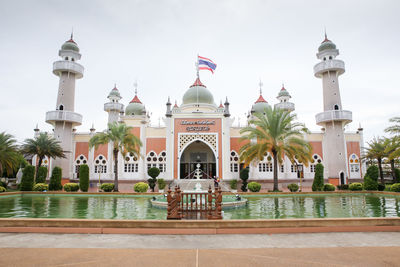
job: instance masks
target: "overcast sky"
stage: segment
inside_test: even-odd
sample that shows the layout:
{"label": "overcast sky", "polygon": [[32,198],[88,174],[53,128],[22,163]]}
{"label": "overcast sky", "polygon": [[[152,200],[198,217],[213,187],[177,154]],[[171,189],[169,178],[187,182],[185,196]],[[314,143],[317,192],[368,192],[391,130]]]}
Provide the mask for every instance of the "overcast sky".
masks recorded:
{"label": "overcast sky", "polygon": [[107,113],[103,111],[103,105],[115,82],[123,97],[122,103],[126,106],[134,95],[134,83],[137,79],[139,98],[150,112],[153,125],[158,125],[159,120],[165,113],[165,104],[169,96],[180,104],[184,93],[195,80],[195,62],[197,54],[210,58],[218,65],[214,75],[206,71],[200,72],[201,80],[213,94],[217,104],[228,95],[232,116],[236,119],[234,125],[245,123],[245,115],[259,96],[259,79],[263,82],[263,96],[271,105],[277,102],[276,97],[283,83],[292,96],[298,118],[312,130],[320,129],[315,123],[315,114],[322,111],[322,81],[314,77],[313,67],[318,61],[315,54],[323,38],[325,26],[329,37],[337,46],[340,52],[338,59],[345,60],[346,71],[339,81],[343,109],[353,111],[353,122],[347,127],[347,131],[356,131],[360,122],[364,129],[366,142],[374,136],[383,135],[383,129],[389,125],[388,119],[399,114],[400,93],[399,88],[400,58],[399,54],[400,34],[400,1],[260,1],[254,0],[232,1],[201,0],[193,1],[181,0],[149,1],[10,1],[0,0],[0,93],[0,132],[5,131],[12,134],[20,141],[32,137],[36,122],[42,131],[51,131],[52,127],[45,123],[45,112],[55,109],[59,78],[51,73],[53,61],[59,60],[58,51],[63,43],[68,39],[73,26],[75,40],[80,48],[82,56],[80,63],[85,67],[84,78],[76,82],[75,111],[83,115],[83,124],[77,128],[79,132],[88,132],[93,123],[98,132],[106,127]]}

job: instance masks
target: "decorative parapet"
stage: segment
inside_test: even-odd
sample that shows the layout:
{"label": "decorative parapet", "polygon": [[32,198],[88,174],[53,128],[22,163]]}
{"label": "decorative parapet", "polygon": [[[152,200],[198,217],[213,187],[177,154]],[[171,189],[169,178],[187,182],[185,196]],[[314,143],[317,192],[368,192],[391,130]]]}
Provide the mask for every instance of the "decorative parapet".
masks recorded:
{"label": "decorative parapet", "polygon": [[53,73],[58,76],[60,76],[62,72],[70,72],[75,74],[77,79],[79,79],[83,77],[84,67],[81,65],[73,61],[72,61],[60,60],[62,61],[57,61],[53,63]]}
{"label": "decorative parapet", "polygon": [[57,122],[59,121],[64,122],[69,122],[73,124],[73,126],[78,126],[82,124],[82,115],[71,111],[67,111],[55,110],[56,111],[52,111],[46,112],[46,122],[53,125]]}
{"label": "decorative parapet", "polygon": [[280,108],[280,109],[292,111],[295,110],[295,104],[290,102],[281,102],[276,104],[275,103],[275,108]]}
{"label": "decorative parapet", "polygon": [[320,113],[319,113],[315,116],[316,118],[316,122],[319,126],[320,125],[326,122],[337,121],[342,121],[346,123],[346,124],[351,122],[352,120],[352,113],[351,111],[343,110],[329,110],[331,111],[327,111]]}
{"label": "decorative parapet", "polygon": [[124,105],[122,103],[108,102],[110,103],[105,103],[104,106],[104,111],[108,112],[109,111],[118,111],[120,112],[124,110]]}
{"label": "decorative parapet", "polygon": [[323,61],[319,63],[314,66],[314,75],[319,78],[322,77],[322,74],[328,71],[337,71],[339,76],[345,72],[345,64],[342,60],[332,59],[333,60],[329,60]]}

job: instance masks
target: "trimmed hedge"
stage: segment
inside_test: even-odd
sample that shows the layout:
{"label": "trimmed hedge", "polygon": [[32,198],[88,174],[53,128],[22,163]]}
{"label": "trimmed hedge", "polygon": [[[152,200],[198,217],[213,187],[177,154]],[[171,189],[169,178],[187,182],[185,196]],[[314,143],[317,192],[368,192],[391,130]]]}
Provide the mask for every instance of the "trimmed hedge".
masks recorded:
{"label": "trimmed hedge", "polygon": [[36,184],[41,183],[45,183],[46,181],[48,171],[47,167],[43,166],[41,166],[40,168],[39,166],[38,173],[36,179]]}
{"label": "trimmed hedge", "polygon": [[329,183],[325,184],[324,183],[323,191],[335,191],[335,186]]}
{"label": "trimmed hedge", "polygon": [[64,191],[69,192],[77,192],[79,189],[79,185],[76,183],[66,183],[64,186]]}
{"label": "trimmed hedge", "polygon": [[0,186],[0,193],[8,191],[5,189],[7,188],[5,188],[2,186]]}
{"label": "trimmed hedge", "polygon": [[378,191],[384,191],[385,187],[386,188],[385,184],[378,184]]}
{"label": "trimmed hedge", "polygon": [[337,185],[337,189],[340,190],[349,190],[349,185],[347,184],[343,184],[341,185]]}
{"label": "trimmed hedge", "polygon": [[368,167],[366,172],[366,176],[369,176],[373,181],[377,181],[379,176],[379,169],[376,165],[372,165]]}
{"label": "trimmed hedge", "polygon": [[115,185],[112,183],[103,183],[102,185],[101,183],[100,189],[104,191],[105,192],[112,192],[114,189]]}
{"label": "trimmed hedge", "polygon": [[234,179],[230,181],[230,188],[233,190],[237,190],[237,185],[238,181],[235,179]]}
{"label": "trimmed hedge", "polygon": [[297,184],[293,183],[291,185],[290,183],[287,187],[290,191],[291,192],[297,192],[299,190],[299,186]]}
{"label": "trimmed hedge", "polygon": [[142,193],[147,192],[149,187],[149,185],[148,184],[143,182],[138,182],[140,183],[136,183],[133,188],[135,192]]}
{"label": "trimmed hedge", "polygon": [[396,183],[394,184],[390,187],[390,191],[395,192],[400,192],[400,183]]}
{"label": "trimmed hedge", "polygon": [[242,180],[242,184],[241,189],[243,192],[247,192],[247,183],[248,185],[247,181],[249,177],[249,169],[247,168],[245,168],[240,171],[240,179]]}
{"label": "trimmed hedge", "polygon": [[153,192],[154,192],[155,184],[156,186],[157,179],[156,179],[159,174],[160,174],[160,170],[156,167],[153,167],[148,170],[148,175],[152,178],[150,178],[147,180],[152,191]]}
{"label": "trimmed hedge", "polygon": [[395,167],[394,171],[396,182],[400,182],[400,169],[396,168]]}
{"label": "trimmed hedge", "polygon": [[63,188],[61,183],[62,175],[62,169],[59,167],[54,167],[52,174],[50,178],[49,189],[51,191],[55,191],[62,190],[62,188]]}
{"label": "trimmed hedge", "polygon": [[252,192],[259,192],[261,189],[261,184],[256,182],[250,182],[248,185],[248,189]]}
{"label": "trimmed hedge", "polygon": [[[378,190],[378,184],[377,180],[372,179],[367,173],[364,178],[364,185],[363,183],[364,190],[374,191]],[[374,166],[369,166],[372,167]],[[368,169],[370,169],[369,167]]]}
{"label": "trimmed hedge", "polygon": [[34,179],[35,167],[31,165],[27,165],[23,170],[23,175],[21,179],[20,190],[23,191],[32,191],[32,190],[34,183]]}
{"label": "trimmed hedge", "polygon": [[79,187],[82,192],[87,192],[89,188],[89,169],[88,165],[84,164],[79,166]]}
{"label": "trimmed hedge", "polygon": [[38,183],[34,185],[33,190],[34,191],[38,191],[40,192],[47,191],[49,187],[47,184],[43,183]]}
{"label": "trimmed hedge", "polygon": [[321,163],[317,163],[315,167],[315,171],[314,180],[312,186],[312,191],[322,191],[324,187],[324,167]]}
{"label": "trimmed hedge", "polygon": [[161,178],[157,180],[159,190],[164,190],[165,186],[166,188],[166,183],[164,179]]}
{"label": "trimmed hedge", "polygon": [[363,187],[363,184],[361,183],[352,183],[349,185],[349,189],[352,191],[362,191]]}

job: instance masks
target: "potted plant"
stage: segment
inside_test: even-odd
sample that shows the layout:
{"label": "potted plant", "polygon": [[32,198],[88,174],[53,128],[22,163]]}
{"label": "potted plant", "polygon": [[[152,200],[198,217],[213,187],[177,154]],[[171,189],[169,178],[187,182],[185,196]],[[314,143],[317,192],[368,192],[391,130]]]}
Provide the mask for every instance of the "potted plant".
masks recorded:
{"label": "potted plant", "polygon": [[161,178],[157,180],[158,185],[158,189],[160,190],[158,190],[160,193],[164,193],[164,189],[166,185],[166,181],[165,183],[164,179]]}

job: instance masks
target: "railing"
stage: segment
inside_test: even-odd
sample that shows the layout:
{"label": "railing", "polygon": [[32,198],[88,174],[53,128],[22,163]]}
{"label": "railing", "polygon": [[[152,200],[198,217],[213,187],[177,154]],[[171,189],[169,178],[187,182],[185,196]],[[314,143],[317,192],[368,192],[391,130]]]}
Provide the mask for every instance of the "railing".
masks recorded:
{"label": "railing", "polygon": [[330,70],[333,71],[338,71],[339,75],[344,73],[345,69],[345,65],[343,61],[342,60],[332,59],[333,60],[329,60],[323,61],[319,63],[314,66],[314,73],[316,77],[320,77],[322,73],[323,73]]}
{"label": "railing", "polygon": [[84,67],[76,62],[70,61],[60,60],[62,61],[57,61],[53,63],[53,73],[56,75],[60,75],[61,72],[71,72],[76,74],[76,78],[78,79],[83,77]]}
{"label": "railing", "polygon": [[51,123],[53,123],[57,121],[64,121],[71,122],[76,125],[81,125],[82,121],[82,115],[79,114],[71,111],[67,111],[55,110],[56,111],[52,111],[46,112],[46,122]]}
{"label": "railing", "polygon": [[122,103],[118,103],[108,102],[110,103],[105,103],[104,106],[104,110],[106,111],[115,110],[119,111],[123,111],[123,105]]}
{"label": "railing", "polygon": [[287,110],[293,111],[295,108],[295,107],[294,103],[288,102],[281,102],[274,105],[276,106],[274,107],[282,109]]}
{"label": "railing", "polygon": [[319,113],[315,116],[316,118],[316,122],[317,124],[330,121],[344,121],[351,122],[352,120],[352,113],[351,111],[343,110],[330,110],[332,111],[327,111],[320,113]]}
{"label": "railing", "polygon": [[222,219],[222,193],[221,188],[217,187],[213,193],[211,187],[209,187],[208,192],[190,193],[186,193],[181,191],[179,187],[175,187],[174,193],[172,193],[171,188],[168,189],[167,198],[168,203],[167,214],[167,219],[170,220],[193,219],[204,219],[213,220]]}

